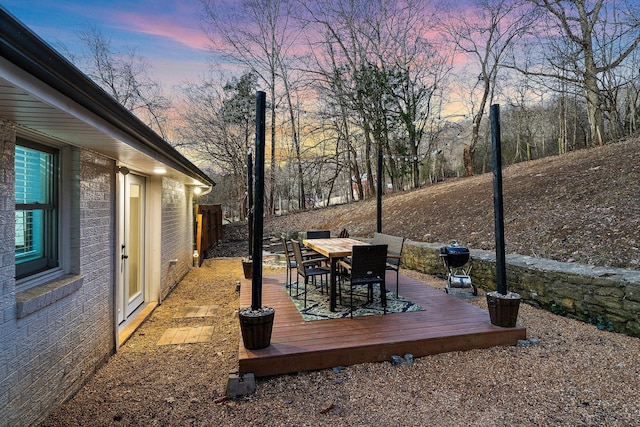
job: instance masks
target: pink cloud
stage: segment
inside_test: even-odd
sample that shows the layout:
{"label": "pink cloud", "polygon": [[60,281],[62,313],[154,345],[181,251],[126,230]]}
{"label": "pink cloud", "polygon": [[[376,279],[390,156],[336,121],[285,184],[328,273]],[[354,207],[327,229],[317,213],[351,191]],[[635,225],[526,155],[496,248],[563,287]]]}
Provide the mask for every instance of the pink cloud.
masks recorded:
{"label": "pink cloud", "polygon": [[115,18],[121,28],[144,34],[162,37],[184,45],[194,49],[202,50],[206,50],[211,43],[199,26],[199,23],[194,18],[194,22],[182,23],[176,19],[176,16],[142,14],[138,14],[126,12],[117,12]]}

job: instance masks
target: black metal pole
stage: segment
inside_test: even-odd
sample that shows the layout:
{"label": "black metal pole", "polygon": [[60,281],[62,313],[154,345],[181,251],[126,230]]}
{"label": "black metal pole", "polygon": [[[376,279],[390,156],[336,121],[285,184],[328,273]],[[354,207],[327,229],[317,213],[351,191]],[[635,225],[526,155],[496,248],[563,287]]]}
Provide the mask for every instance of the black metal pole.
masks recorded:
{"label": "black metal pole", "polygon": [[499,104],[493,104],[490,108],[491,133],[492,145],[493,178],[495,233],[496,271],[496,281],[498,294],[507,295],[506,277],[504,230],[504,223],[502,189],[502,170],[500,129]]}
{"label": "black metal pole", "polygon": [[265,129],[266,93],[259,90],[256,94],[256,130],[255,153],[255,192],[254,215],[253,256],[252,289],[252,310],[259,310],[262,306],[262,247],[264,212],[264,185],[265,179],[264,175],[265,143]]}
{"label": "black metal pole", "polygon": [[383,159],[382,150],[380,149],[378,150],[377,173],[377,232],[380,233],[382,232],[382,201],[383,167]]}
{"label": "black metal pole", "polygon": [[247,155],[247,213],[248,217],[249,237],[248,241],[249,245],[249,258],[252,259],[253,251],[253,237],[254,215],[253,208],[254,210],[254,193],[253,189],[254,185],[253,166],[253,162],[251,150],[248,150]]}

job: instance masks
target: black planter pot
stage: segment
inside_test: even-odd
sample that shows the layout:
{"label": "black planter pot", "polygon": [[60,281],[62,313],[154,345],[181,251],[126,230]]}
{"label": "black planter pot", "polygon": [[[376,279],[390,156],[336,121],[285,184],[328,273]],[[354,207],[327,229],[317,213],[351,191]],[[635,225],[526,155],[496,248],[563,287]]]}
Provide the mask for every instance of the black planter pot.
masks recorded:
{"label": "black planter pot", "polygon": [[495,291],[486,293],[487,302],[491,323],[494,325],[504,327],[515,327],[516,325],[521,298],[519,294],[510,292],[506,295],[503,295]]}
{"label": "black planter pot", "polygon": [[253,261],[249,260],[244,260],[242,261],[244,274],[245,279],[252,279],[253,267]]}
{"label": "black planter pot", "polygon": [[241,309],[239,313],[239,318],[244,346],[247,349],[254,350],[268,347],[270,343],[273,326],[275,311],[273,308],[263,307],[259,310]]}

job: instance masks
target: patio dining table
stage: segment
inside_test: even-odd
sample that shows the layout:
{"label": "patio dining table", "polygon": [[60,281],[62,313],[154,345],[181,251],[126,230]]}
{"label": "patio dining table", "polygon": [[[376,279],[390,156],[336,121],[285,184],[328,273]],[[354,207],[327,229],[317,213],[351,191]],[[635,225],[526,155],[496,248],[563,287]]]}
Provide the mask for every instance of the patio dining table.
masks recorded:
{"label": "patio dining table", "polygon": [[341,258],[347,257],[352,255],[352,247],[358,245],[368,245],[368,243],[349,238],[321,238],[319,239],[307,239],[303,240],[303,244],[307,247],[330,259],[331,266],[330,277],[330,310],[335,312],[336,306],[336,285],[337,261]]}

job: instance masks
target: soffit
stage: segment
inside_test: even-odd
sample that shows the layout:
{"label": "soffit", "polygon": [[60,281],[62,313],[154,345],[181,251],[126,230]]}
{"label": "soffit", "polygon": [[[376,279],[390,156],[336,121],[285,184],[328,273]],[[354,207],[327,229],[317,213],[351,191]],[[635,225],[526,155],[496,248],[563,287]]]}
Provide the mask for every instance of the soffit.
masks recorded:
{"label": "soffit", "polygon": [[14,122],[26,132],[31,132],[66,143],[95,151],[124,165],[131,169],[143,174],[152,175],[156,167],[164,166],[167,171],[165,175],[185,184],[193,184],[199,178],[175,169],[165,161],[166,155],[152,148],[138,144],[122,132],[69,100],[59,102],[66,111],[16,85],[10,81],[0,76],[0,117]]}

